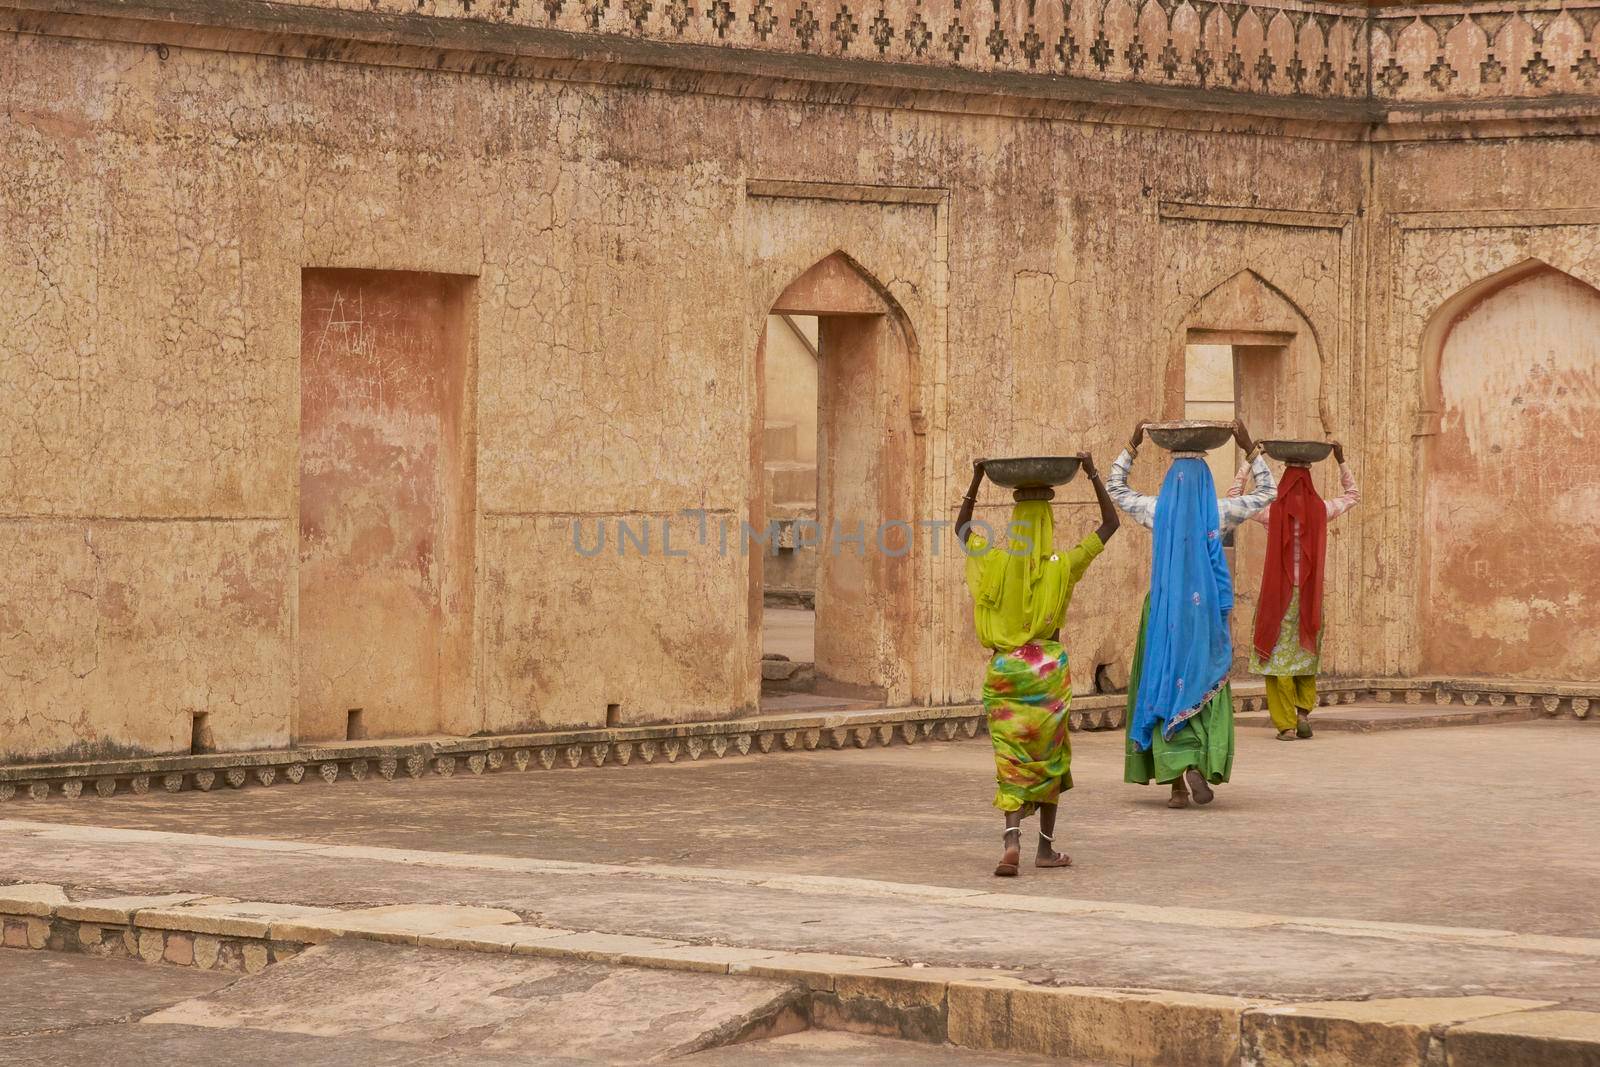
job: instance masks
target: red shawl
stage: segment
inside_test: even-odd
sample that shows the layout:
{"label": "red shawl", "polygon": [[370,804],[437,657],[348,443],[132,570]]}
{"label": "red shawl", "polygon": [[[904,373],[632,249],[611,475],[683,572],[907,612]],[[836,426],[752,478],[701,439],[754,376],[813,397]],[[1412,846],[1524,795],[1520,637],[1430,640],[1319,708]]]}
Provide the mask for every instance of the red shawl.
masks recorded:
{"label": "red shawl", "polygon": [[1327,522],[1326,505],[1315,489],[1308,468],[1287,467],[1269,514],[1267,555],[1257,613],[1254,646],[1262,660],[1270,658],[1294,590],[1291,517],[1299,519],[1302,584],[1300,588],[1299,623],[1300,644],[1306,650],[1315,654],[1321,619]]}

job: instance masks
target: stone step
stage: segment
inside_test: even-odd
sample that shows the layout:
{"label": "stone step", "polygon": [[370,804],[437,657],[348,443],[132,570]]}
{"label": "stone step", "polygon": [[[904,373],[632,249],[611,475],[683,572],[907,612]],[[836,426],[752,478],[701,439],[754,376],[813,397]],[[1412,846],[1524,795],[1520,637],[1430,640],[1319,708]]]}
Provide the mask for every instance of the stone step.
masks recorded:
{"label": "stone step", "polygon": [[798,427],[796,423],[768,421],[763,426],[763,461],[768,464],[795,460],[798,454]]}
{"label": "stone step", "polygon": [[[1500,706],[1431,706],[1396,704],[1363,703],[1318,708],[1311,714],[1311,722],[1316,730],[1365,733],[1377,731],[1524,722],[1545,718],[1541,710],[1510,704]],[[1235,724],[1241,726],[1271,726],[1270,716],[1264,709],[1235,714]]]}
{"label": "stone step", "polygon": [[[68,901],[60,886],[0,888],[0,912],[24,914],[3,924],[46,933],[21,945],[114,958],[104,946],[136,945],[129,957],[211,970],[193,949],[203,939],[222,942],[222,961],[244,952],[246,977],[147,1015],[138,1026],[145,1035],[168,1027],[363,1038],[497,1054],[536,1046],[545,1063],[649,1063],[814,1028],[990,1051],[1138,1065],[1295,1064],[1307,1048],[1327,1067],[1424,1067],[1447,1062],[1454,1067],[1600,1062],[1600,1013],[1568,1010],[1548,999],[1469,995],[1274,1002],[1270,997],[1054,984],[1029,971],[903,963],[883,957],[709,944],[600,932],[581,933],[521,923],[503,909],[417,904],[349,912],[324,906],[242,902],[145,907],[131,897]],[[1477,943],[1504,943],[1509,933],[1345,920],[1349,937],[1467,937]],[[1527,951],[1593,954],[1589,938],[1542,938]],[[80,1059],[57,1046],[55,1060],[17,1058],[49,1050],[21,1047],[10,1038],[7,1063],[70,1062]],[[250,948],[279,962],[249,967]],[[1060,900],[1066,914],[1081,911],[1087,902]],[[1182,921],[1183,915],[1153,908],[1159,920]],[[464,926],[476,910],[489,925]],[[125,914],[131,924],[119,931],[112,921]]]}

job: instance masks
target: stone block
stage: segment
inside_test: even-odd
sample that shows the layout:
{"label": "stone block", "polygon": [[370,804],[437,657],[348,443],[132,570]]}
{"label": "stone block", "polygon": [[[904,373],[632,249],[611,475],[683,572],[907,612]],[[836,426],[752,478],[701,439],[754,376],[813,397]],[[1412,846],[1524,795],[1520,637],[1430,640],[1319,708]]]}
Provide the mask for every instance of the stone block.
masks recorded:
{"label": "stone block", "polygon": [[199,899],[198,894],[168,894],[151,896],[119,896],[99,898],[62,904],[56,910],[57,917],[81,922],[120,925],[131,925],[135,913],[142,910],[168,908]]}
{"label": "stone block", "polygon": [[1450,1067],[1595,1067],[1600,1064],[1600,1013],[1564,1010],[1520,1012],[1489,1017],[1461,1024],[1448,1030],[1445,1035],[1446,1064]]}
{"label": "stone block", "polygon": [[244,905],[241,911],[230,905],[203,905],[191,907],[171,907],[142,909],[135,912],[133,921],[137,926],[149,930],[176,930],[188,933],[230,937],[265,938],[271,926],[270,917],[254,910],[264,905]]}
{"label": "stone block", "polygon": [[655,949],[645,952],[625,954],[617,958],[619,964],[660,969],[723,974],[728,973],[730,966],[737,963],[750,963],[773,958],[779,954],[778,950],[708,945],[689,945],[684,947]]}
{"label": "stone block", "polygon": [[1439,1028],[1485,1017],[1545,1006],[1540,1002],[1493,997],[1450,997],[1446,998],[1391,998],[1367,1001],[1325,1002],[1277,1006],[1247,1012],[1241,1025],[1241,1045],[1245,1061],[1257,1067],[1371,1067],[1374,1063],[1392,1067],[1434,1067],[1443,1055],[1434,1031]]}
{"label": "stone block", "polygon": [[346,911],[306,908],[300,916],[290,916],[273,924],[270,936],[277,940],[310,943],[319,943],[347,936],[400,944],[419,944],[421,937],[461,929],[520,923],[520,915],[504,909],[446,905],[396,905]]}
{"label": "stone block", "polygon": [[46,948],[51,934],[51,922],[47,919],[28,917],[24,921],[28,948],[37,950]]}
{"label": "stone block", "polygon": [[103,931],[99,925],[92,923],[80,923],[77,933],[79,945],[87,947],[101,944]]}
{"label": "stone block", "polygon": [[24,883],[0,887],[0,914],[24,916],[50,916],[58,906],[69,902],[61,886],[41,883]]}
{"label": "stone block", "polygon": [[263,970],[268,965],[269,959],[268,947],[264,944],[256,943],[247,943],[242,946],[243,967],[246,974],[256,974]]}
{"label": "stone block", "polygon": [[951,980],[973,980],[983,977],[983,972],[975,969],[894,967],[837,974],[832,992],[817,995],[813,1004],[814,1020],[824,1028],[942,1044],[947,1040],[946,991]]}
{"label": "stone block", "polygon": [[463,951],[494,952],[517,952],[535,943],[573,934],[572,930],[517,924],[452,928],[419,936],[418,942],[420,946]]}
{"label": "stone block", "polygon": [[178,933],[172,933],[167,936],[163,959],[168,963],[180,966],[191,966],[195,962],[194,947],[195,938],[191,935]]}
{"label": "stone block", "polygon": [[953,1045],[989,1051],[1003,1050],[1009,1047],[1010,994],[1013,989],[1026,988],[1029,984],[1010,977],[987,976],[982,978],[953,980],[948,983],[946,991],[947,1013],[947,1040]]}
{"label": "stone block", "polygon": [[196,935],[193,940],[193,957],[195,966],[203,970],[210,970],[216,966],[222,942],[217,938],[204,935]]}
{"label": "stone block", "polygon": [[658,949],[688,947],[684,942],[656,938],[593,932],[580,932],[536,942],[517,950],[521,953],[538,956],[553,956],[566,958],[615,963],[624,956],[644,954]]}
{"label": "stone block", "polygon": [[154,929],[144,929],[137,932],[137,957],[147,963],[155,963],[160,961],[163,957],[165,949],[165,936],[162,931]]}
{"label": "stone block", "polygon": [[20,919],[13,919],[0,922],[0,943],[9,948],[27,948],[28,943],[26,922]]}
{"label": "stone block", "polygon": [[897,962],[888,958],[802,952],[782,953],[762,960],[729,964],[729,973],[801,981],[814,990],[834,990],[837,976],[854,972],[894,967]]}
{"label": "stone block", "polygon": [[[985,1021],[976,1017],[976,993],[964,987],[952,995],[963,1004],[957,1014],[961,1022],[951,1037],[971,1046],[1081,1060],[1113,1062],[1131,1067],[1198,1067],[1239,1063],[1239,1023],[1245,1012],[1260,1003],[1216,995],[1171,991],[1132,992],[1105,988],[1029,986],[1004,989],[1004,1012]],[[998,986],[985,987],[982,1001],[991,1012],[1001,1007]]]}

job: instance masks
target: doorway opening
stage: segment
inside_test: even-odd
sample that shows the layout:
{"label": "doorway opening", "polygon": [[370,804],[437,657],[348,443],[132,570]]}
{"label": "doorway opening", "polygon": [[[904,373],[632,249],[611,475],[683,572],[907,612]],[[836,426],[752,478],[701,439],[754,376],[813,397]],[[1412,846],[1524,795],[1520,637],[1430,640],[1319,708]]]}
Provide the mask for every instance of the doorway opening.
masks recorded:
{"label": "doorway opening", "polygon": [[[1256,440],[1288,435],[1280,404],[1288,402],[1284,385],[1292,335],[1235,331],[1190,330],[1185,352],[1185,418],[1228,421],[1242,419]],[[1235,588],[1235,626],[1248,626],[1254,618],[1265,560],[1265,538],[1244,536],[1236,529],[1225,534],[1222,542]],[[1218,496],[1227,495],[1244,456],[1233,442],[1207,454]],[[1235,649],[1238,668],[1242,669],[1248,647],[1236,632]]]}
{"label": "doorway opening", "polygon": [[763,496],[769,528],[774,531],[774,543],[763,561],[762,669],[763,689],[772,693],[803,692],[814,690],[816,578],[821,529],[817,521],[817,477],[819,316],[776,313],[768,315],[764,342],[762,454]]}
{"label": "doorway opening", "polygon": [[907,698],[916,566],[909,535],[913,506],[920,442],[911,429],[912,365],[908,335],[889,300],[847,257],[837,253],[819,262],[786,289],[768,314],[758,352],[759,390],[750,525],[770,541],[750,543],[752,615],[763,709],[866,707]]}

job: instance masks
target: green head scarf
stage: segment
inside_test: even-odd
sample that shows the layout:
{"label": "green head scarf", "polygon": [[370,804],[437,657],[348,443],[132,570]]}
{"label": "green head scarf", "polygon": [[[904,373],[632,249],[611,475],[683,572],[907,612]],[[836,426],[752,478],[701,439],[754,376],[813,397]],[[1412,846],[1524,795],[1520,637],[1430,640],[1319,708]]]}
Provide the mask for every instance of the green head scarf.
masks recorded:
{"label": "green head scarf", "polygon": [[1011,513],[1008,549],[998,548],[975,535],[969,545],[965,576],[974,601],[975,629],[982,645],[1007,652],[1036,639],[1047,638],[1060,627],[1069,590],[1066,580],[1066,563],[1054,554],[1052,510],[1049,501],[1017,501]]}

